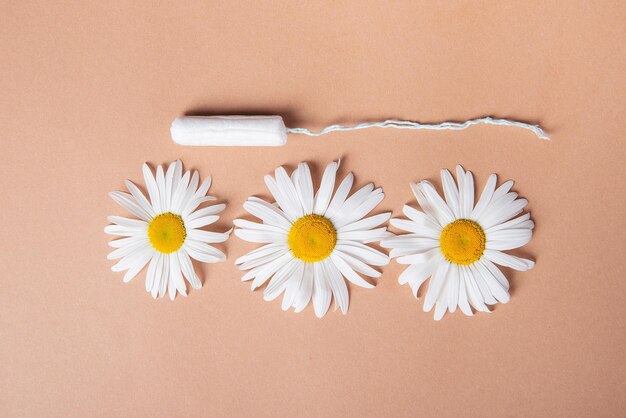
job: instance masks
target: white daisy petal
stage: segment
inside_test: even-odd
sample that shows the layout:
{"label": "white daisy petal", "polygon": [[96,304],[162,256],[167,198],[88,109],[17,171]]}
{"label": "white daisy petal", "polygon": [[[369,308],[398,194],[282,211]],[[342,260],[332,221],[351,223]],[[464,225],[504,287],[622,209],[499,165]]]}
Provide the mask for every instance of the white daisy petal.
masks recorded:
{"label": "white daisy petal", "polygon": [[[412,221],[419,226],[428,228],[436,231],[441,232],[442,228],[438,223],[435,218],[432,217],[423,212],[421,212],[414,208],[407,205],[403,205],[403,211],[404,215],[408,217]],[[403,230],[405,228],[399,227]]]}
{"label": "white daisy petal", "polygon": [[451,313],[455,312],[458,305],[459,289],[459,278],[455,271],[452,268],[452,262],[447,273],[446,280],[442,293],[442,298],[437,302],[437,306],[435,312],[435,319],[440,320],[445,313],[446,309]]}
{"label": "white daisy petal", "polygon": [[530,219],[530,215],[531,214],[527,213],[523,215],[516,218],[500,224],[495,225],[485,230],[485,232],[487,235],[493,232],[506,229],[534,229],[534,222]]}
{"label": "white daisy petal", "polygon": [[325,273],[326,277],[328,277],[330,286],[332,290],[335,302],[335,310],[338,305],[343,315],[347,313],[349,305],[349,298],[347,286],[340,272],[335,264],[327,258],[320,263]]}
{"label": "white daisy petal", "polygon": [[359,231],[337,232],[337,239],[342,240],[349,240],[361,242],[365,243],[377,241],[388,237],[388,234],[386,232],[386,228],[382,227],[384,228],[379,228],[365,231],[359,230]]}
{"label": "white daisy petal", "polygon": [[458,293],[458,306],[463,313],[468,316],[473,316],[473,313],[469,303],[468,298],[466,287],[466,282],[461,270],[458,265],[451,263],[451,274],[455,275],[457,278],[459,288]]}
{"label": "white daisy petal", "polygon": [[313,265],[310,263],[304,263],[304,271],[302,280],[293,304],[296,313],[301,312],[308,304],[311,299],[313,286]]}
{"label": "white daisy petal", "polygon": [[[244,240],[255,243],[286,243],[287,237],[284,233],[264,230],[250,229],[243,229],[239,228],[235,230],[235,235]],[[211,242],[210,240],[205,242]],[[212,242],[218,242],[217,240]]]}
{"label": "white daisy petal", "polygon": [[323,274],[320,263],[313,263],[313,279],[314,279],[312,292],[312,296],[315,314],[318,318],[322,318],[325,315],[329,308],[332,294],[331,288]]}
{"label": "white daisy petal", "polygon": [[356,258],[371,265],[378,266],[383,266],[389,263],[390,259],[387,255],[375,249],[355,241],[338,241],[335,248]]}
{"label": "white daisy petal", "polygon": [[143,242],[147,245],[149,245],[149,241],[147,236],[143,234],[140,235],[130,236],[126,238],[117,239],[108,242],[108,245],[114,248],[121,248],[128,245],[132,244],[136,242]]}
{"label": "white daisy petal", "polygon": [[145,266],[152,257],[153,253],[149,249],[145,248],[139,252],[136,257],[133,258],[132,263],[123,278],[123,282],[126,283],[133,279]]}
{"label": "white daisy petal", "polygon": [[489,288],[490,293],[495,297],[497,301],[504,304],[508,302],[510,298],[507,290],[486,267],[481,260],[474,264],[477,270],[480,274],[482,278]]}
{"label": "white daisy petal", "polygon": [[287,263],[285,264],[274,274],[264,292],[264,300],[269,301],[276,299],[285,289],[293,274],[301,263],[296,259],[292,259]]}
{"label": "white daisy petal", "polygon": [[174,191],[173,185],[174,181],[174,175],[176,170],[176,166],[177,162],[175,161],[169,165],[165,174],[165,186],[166,206],[167,208],[171,207],[172,196]]}
{"label": "white daisy petal", "polygon": [[461,205],[462,207],[464,189],[465,175],[465,170],[459,165],[458,164],[455,168],[458,188],[459,194],[459,209],[461,212]]}
{"label": "white daisy petal", "polygon": [[165,182],[165,178],[163,169],[161,165],[157,166],[155,180],[156,180],[159,198],[160,207],[162,211],[168,211],[169,209],[167,202],[167,194]]}
{"label": "white daisy petal", "polygon": [[495,214],[513,202],[518,198],[518,193],[514,192],[509,192],[501,196],[491,200],[487,206],[486,211],[491,215]]}
{"label": "white daisy petal", "polygon": [[157,266],[159,262],[159,258],[161,257],[161,253],[155,253],[151,259],[148,268],[146,276],[145,287],[147,292],[150,292],[155,281],[155,277]]}
{"label": "white daisy petal", "polygon": [[194,171],[187,188],[183,194],[181,200],[178,204],[178,206],[174,208],[173,205],[171,210],[175,210],[178,213],[182,213],[187,206],[193,201],[195,196],[199,181],[199,175],[197,171]]}
{"label": "white daisy petal", "polygon": [[157,252],[156,264],[154,274],[154,280],[150,289],[151,296],[155,299],[158,297],[158,292],[161,286],[160,284],[163,276],[164,262],[165,256]]}
{"label": "white daisy petal", "polygon": [[291,227],[291,222],[286,217],[284,213],[270,204],[259,199],[260,200],[249,200],[243,204],[244,209],[254,216],[260,219],[265,223],[272,225],[278,226],[287,231],[289,231]]}
{"label": "white daisy petal", "polygon": [[223,261],[227,260],[225,254],[221,251],[210,245],[203,242],[192,240],[194,239],[186,239],[183,245],[189,256],[198,261],[206,263],[214,263]]}
{"label": "white daisy petal", "polygon": [[411,184],[411,188],[415,196],[418,203],[423,211],[431,218],[435,220],[440,227],[448,223],[449,217],[442,213],[437,210],[437,209],[427,197],[422,189],[422,184],[420,183],[418,184]]}
{"label": "white daisy petal", "polygon": [[198,210],[192,213],[184,219],[189,222],[194,220],[200,218],[207,216],[214,215],[223,211],[225,207],[225,204],[218,204],[210,206]]}
{"label": "white daisy petal", "polygon": [[125,184],[130,193],[134,198],[136,203],[143,209],[150,218],[154,217],[156,214],[153,208],[148,201],[145,196],[141,191],[135,184],[126,179]]}
{"label": "white daisy petal", "polygon": [[390,224],[395,227],[409,232],[412,232],[412,236],[436,239],[438,240],[441,234],[441,229],[437,230],[428,226],[423,226],[416,223],[412,221],[401,219],[391,219]]}
{"label": "white daisy petal", "polygon": [[193,197],[198,198],[205,197],[205,196],[209,189],[212,183],[212,178],[211,176],[207,176],[197,189]]}
{"label": "white daisy petal", "polygon": [[469,271],[475,282],[478,288],[484,302],[489,305],[493,305],[497,303],[497,301],[493,295],[487,281],[484,276],[482,271],[478,270],[477,263],[467,266]]}
{"label": "white daisy petal", "polygon": [[487,268],[500,284],[504,289],[508,291],[510,286],[508,281],[504,275],[496,265],[492,262],[485,258],[483,258],[478,262],[483,264]]}
{"label": "white daisy petal", "polygon": [[111,235],[125,236],[132,237],[147,237],[147,228],[141,227],[129,227],[118,225],[108,225],[104,228],[104,232]]}
{"label": "white daisy petal", "polygon": [[291,277],[286,284],[282,303],[281,308],[285,311],[294,305],[296,298],[301,287],[302,280],[304,279],[304,274],[305,262],[298,262],[293,272]]}
{"label": "white daisy petal", "polygon": [[290,196],[288,192],[278,185],[277,181],[271,175],[265,175],[265,181],[266,185],[282,211],[289,220],[292,221],[296,220],[300,215],[301,208],[299,202],[295,203]]}
{"label": "white daisy petal", "polygon": [[299,198],[305,214],[310,214],[313,212],[314,198],[313,185],[311,173],[308,164],[304,163],[300,163],[298,166],[298,174],[294,182],[297,194]]}
{"label": "white daisy petal", "polygon": [[339,219],[333,221],[338,229],[340,229],[344,226],[348,224],[353,223],[361,219],[375,208],[384,198],[384,193],[380,192],[378,193],[372,193],[369,198],[355,209],[355,210],[345,214]]}
{"label": "white daisy petal", "polygon": [[297,191],[293,183],[283,167],[278,167],[275,171],[275,175],[277,183],[279,187],[289,202],[289,204],[293,209],[295,214],[299,217],[303,216],[305,214],[304,209]]}
{"label": "white daisy petal", "polygon": [[273,232],[276,233],[281,233],[286,236],[286,231],[279,227],[271,224],[257,223],[249,221],[242,219],[235,219],[233,222],[236,227],[244,229]]}
{"label": "white daisy petal", "polygon": [[152,172],[149,166],[145,162],[142,168],[145,182],[148,192],[150,199],[151,204],[155,211],[155,213],[159,213],[163,212],[160,202],[160,197],[157,184]]}
{"label": "white daisy petal", "polygon": [[[444,295],[441,296],[442,300],[437,301],[435,307],[434,318],[437,322],[438,321],[442,319],[445,313],[448,306],[448,302],[445,298],[445,293],[446,289],[443,289],[442,292]],[[446,282],[444,282],[444,286],[447,287],[448,283],[446,278]]]}
{"label": "white daisy petal", "polygon": [[[479,223],[483,226],[484,229],[488,229],[493,226],[497,224],[508,220],[516,216],[522,212],[524,207],[529,203],[526,199],[519,199],[502,206],[499,211],[485,211],[483,218]],[[484,215],[488,213],[488,215]]]}
{"label": "white daisy petal", "polygon": [[[199,289],[202,285],[200,280],[196,274],[193,267],[192,262],[188,254],[184,250],[180,250],[175,254],[177,255],[181,270],[187,280],[194,289]],[[171,256],[172,257],[176,256],[173,253]]]}
{"label": "white daisy petal", "polygon": [[334,189],[336,174],[338,167],[338,162],[331,162],[326,168],[323,175],[319,190],[315,196],[315,200],[313,213],[321,215],[324,215],[327,209]]}
{"label": "white daisy petal", "polygon": [[439,263],[432,276],[430,280],[429,286],[425,296],[423,308],[424,312],[430,312],[434,306],[445,284],[447,273],[450,263],[446,261]]}
{"label": "white daisy petal", "polygon": [[183,167],[182,161],[181,160],[177,160],[173,163],[174,169],[170,192],[170,206],[171,204],[171,200],[173,196],[174,192],[175,192],[182,177]]}
{"label": "white daisy petal", "polygon": [[459,192],[452,176],[450,172],[446,169],[442,169],[440,172],[445,199],[447,204],[450,208],[456,218],[460,218],[460,209]]}
{"label": "white daisy petal", "polygon": [[187,291],[186,286],[184,282],[183,277],[181,274],[179,274],[175,276],[175,281],[174,283],[178,292],[179,293],[183,296],[186,297],[187,295]]}
{"label": "white daisy petal", "polygon": [[[248,271],[241,277],[241,281],[243,282],[251,280],[256,278],[264,269],[268,267],[268,265],[263,265],[265,266],[261,266],[253,268]],[[254,286],[253,285],[252,290],[257,287],[258,286]]]}
{"label": "white daisy petal", "polygon": [[487,182],[480,197],[478,202],[472,211],[469,219],[478,220],[480,216],[485,209],[491,201],[492,197],[494,193],[497,182],[497,177],[495,174],[491,174],[489,177]]}
{"label": "white daisy petal", "polygon": [[389,255],[392,258],[396,258],[423,253],[437,247],[434,245],[421,245],[420,248],[414,248],[413,246],[401,247],[395,247],[390,250]]}
{"label": "white daisy petal", "polygon": [[134,252],[139,249],[149,248],[148,242],[141,240],[140,242],[139,240],[130,244],[117,249],[111,252],[106,256],[110,260],[121,258],[126,256]]}
{"label": "white daisy petal", "polygon": [[495,190],[491,199],[491,203],[496,201],[503,196],[504,196],[510,191],[514,184],[513,180],[509,180],[505,182]]}
{"label": "white daisy petal", "polygon": [[448,271],[448,280],[446,284],[446,290],[448,297],[448,310],[450,313],[454,313],[458,305],[459,299],[459,278],[455,271]]}
{"label": "white daisy petal", "polygon": [[[455,168],[456,172],[457,180],[459,191],[459,197],[462,192],[463,192],[464,188],[465,172],[461,165],[457,165]],[[460,203],[461,201],[461,197],[459,201]]]}
{"label": "white daisy petal", "polygon": [[396,259],[399,264],[416,264],[425,262],[434,256],[440,254],[439,248],[435,248],[424,252],[403,256]]}
{"label": "white daisy petal", "polygon": [[186,171],[185,173],[178,183],[176,189],[173,194],[171,202],[170,211],[176,213],[180,213],[181,208],[182,208],[189,183],[190,176],[190,172]]}
{"label": "white daisy petal", "polygon": [[373,278],[377,278],[381,276],[381,272],[373,268],[367,264],[360,260],[342,251],[336,249],[335,249],[332,254],[342,259],[346,263],[355,271],[362,274]]}
{"label": "white daisy petal", "polygon": [[163,258],[161,278],[160,278],[158,290],[158,297],[162,298],[165,296],[169,282],[170,274],[170,266],[169,259],[166,254]]}
{"label": "white daisy petal", "polygon": [[210,215],[204,217],[196,218],[190,221],[185,223],[185,227],[190,229],[194,229],[203,227],[214,223],[218,220],[219,220],[219,216],[215,215]]}
{"label": "white daisy petal", "polygon": [[350,191],[353,185],[354,177],[352,173],[348,173],[340,184],[331,201],[324,215],[331,220],[343,206]]}
{"label": "white daisy petal", "polygon": [[437,255],[433,255],[422,263],[416,264],[412,264],[403,271],[398,278],[398,283],[402,285],[408,283],[416,295],[419,288],[433,273],[437,265],[440,260]]}
{"label": "white daisy petal", "polygon": [[[441,197],[432,184],[428,181],[423,180],[418,185],[421,190],[423,194],[429,202],[429,205],[435,210],[437,215],[436,217],[442,225],[444,225],[454,220],[454,215],[446,203]],[[462,200],[461,205],[465,202]]]}
{"label": "white daisy petal", "polygon": [[127,218],[118,216],[108,216],[107,219],[109,222],[125,227],[132,229],[140,229],[142,230],[147,228],[149,224],[145,221],[136,219]]}
{"label": "white daisy petal", "polygon": [[[210,201],[214,201],[218,199],[212,196],[211,196],[203,196],[199,197],[195,197],[189,200],[184,209],[180,211],[181,216],[184,218],[188,217],[191,213],[195,215],[195,210],[202,204]],[[214,206],[219,206],[218,204]]]}
{"label": "white daisy petal", "polygon": [[230,232],[221,233],[202,230],[196,229],[192,229],[187,232],[187,236],[191,239],[203,242],[209,243],[219,243],[223,242],[227,240]]}
{"label": "white daisy petal", "polygon": [[111,193],[110,191],[109,196],[117,203],[136,216],[145,221],[150,221],[153,217],[141,207],[136,201],[133,196],[124,192],[116,191]]}
{"label": "white daisy petal", "polygon": [[530,260],[514,256],[504,253],[500,251],[487,249],[483,255],[489,260],[504,267],[508,267],[520,271],[525,271],[530,269],[534,266],[534,262]]}
{"label": "white daisy petal", "polygon": [[330,257],[332,262],[345,278],[352,283],[358,286],[366,288],[373,288],[374,286],[365,280],[354,271],[341,256],[341,252],[334,252]]}
{"label": "white daisy petal", "polygon": [[490,233],[487,238],[486,248],[493,250],[511,250],[522,246],[529,242],[532,236],[532,230],[526,229],[506,229]]}
{"label": "white daisy petal", "polygon": [[360,189],[351,196],[345,200],[341,208],[336,211],[330,219],[335,223],[340,220],[345,216],[351,213],[355,210],[362,204],[370,197],[375,193],[376,194],[380,193],[380,189],[375,189],[378,191],[374,191],[374,187],[373,183],[369,183]]}
{"label": "white daisy petal", "polygon": [[209,175],[202,183],[193,195],[182,209],[181,213],[186,215],[190,213],[196,209],[199,205],[205,202],[209,201],[218,200],[212,196],[205,196],[211,184],[211,178]]}
{"label": "white daisy petal", "polygon": [[253,268],[259,267],[271,262],[277,259],[283,255],[285,250],[282,248],[279,249],[281,250],[270,253],[263,256],[257,257],[249,261],[243,263],[238,267],[242,270],[247,270]]}
{"label": "white daisy petal", "polygon": [[393,237],[380,242],[381,247],[385,248],[402,249],[407,248],[413,250],[416,252],[424,252],[421,250],[428,250],[439,246],[439,241],[440,240],[428,237],[422,237],[416,234],[406,234]]}
{"label": "white daisy petal", "polygon": [[473,177],[471,172],[467,171],[465,174],[465,178],[463,182],[463,190],[460,196],[460,208],[461,218],[466,219],[470,218],[473,209],[474,203],[474,182]]}
{"label": "white daisy petal", "polygon": [[288,246],[283,244],[275,243],[271,243],[258,248],[245,255],[242,256],[236,259],[235,264],[237,265],[260,258],[273,253],[280,252],[284,253],[288,251]]}
{"label": "white daisy petal", "polygon": [[119,272],[127,270],[133,266],[145,253],[146,247],[140,247],[142,248],[137,248],[117,261],[117,263],[111,266],[111,270],[115,272]]}
{"label": "white daisy petal", "polygon": [[177,290],[181,295],[186,296],[186,287],[183,278],[180,264],[178,256],[169,255],[170,269],[170,281],[168,284],[168,288],[170,299],[173,301],[175,297]]}
{"label": "white daisy petal", "polygon": [[176,298],[176,283],[175,279],[176,275],[183,275],[180,271],[180,267],[178,264],[178,257],[168,257],[170,264],[170,275],[169,280],[167,284],[167,291],[172,301]]}
{"label": "white daisy petal", "polygon": [[[255,277],[251,286],[253,290],[258,287],[262,285],[277,271],[282,267],[287,264],[293,259],[293,255],[290,253],[285,253],[278,258],[268,263],[262,267],[258,268],[258,272],[250,276],[247,280],[253,277]],[[246,274],[242,280],[243,282],[248,275]]]}
{"label": "white daisy petal", "polygon": [[167,292],[169,295],[171,301],[175,300],[176,293],[176,289],[174,281],[174,278],[175,272],[173,272],[171,266],[171,262],[170,265],[170,275],[168,279]]}
{"label": "white daisy petal", "polygon": [[477,310],[483,312],[490,312],[489,308],[485,305],[483,297],[480,291],[473,274],[469,267],[465,266],[459,266],[462,273],[462,279],[464,279],[466,289],[468,296],[469,301],[472,306]]}

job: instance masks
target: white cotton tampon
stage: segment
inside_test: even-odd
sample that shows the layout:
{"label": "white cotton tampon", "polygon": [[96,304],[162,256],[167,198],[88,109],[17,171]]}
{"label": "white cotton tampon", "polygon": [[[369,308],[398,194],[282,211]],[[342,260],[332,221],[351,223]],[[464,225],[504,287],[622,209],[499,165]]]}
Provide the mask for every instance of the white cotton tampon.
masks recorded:
{"label": "white cotton tampon", "polygon": [[202,146],[281,146],[287,143],[287,130],[281,116],[190,116],[176,118],[171,125],[171,135],[174,142],[181,145]]}
{"label": "white cotton tampon", "polygon": [[481,124],[522,128],[531,131],[539,138],[546,140],[551,139],[540,126],[517,120],[497,118],[488,116],[462,121],[447,121],[436,123],[423,123],[415,121],[391,119],[375,122],[366,122],[351,126],[337,125],[328,126],[317,132],[304,128],[287,128],[281,116],[190,116],[176,118],[171,125],[171,133],[173,141],[181,145],[202,146],[281,146],[286,144],[288,134],[300,134],[314,137],[318,137],[336,131],[354,131],[369,128],[388,128],[418,130],[463,130],[475,125]]}

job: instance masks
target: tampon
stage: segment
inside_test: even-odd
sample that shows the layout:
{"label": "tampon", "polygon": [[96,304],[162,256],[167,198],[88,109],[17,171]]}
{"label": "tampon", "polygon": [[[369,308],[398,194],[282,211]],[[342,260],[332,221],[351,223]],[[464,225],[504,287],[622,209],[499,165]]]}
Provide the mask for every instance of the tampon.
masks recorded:
{"label": "tampon", "polygon": [[287,130],[281,116],[190,116],[176,118],[173,122],[170,130],[173,141],[180,145],[203,146],[281,146],[287,143]]}
{"label": "tampon", "polygon": [[171,127],[171,134],[174,142],[182,145],[203,146],[281,146],[286,144],[288,134],[300,134],[317,137],[336,131],[352,131],[369,128],[390,128],[416,130],[463,130],[475,125],[481,124],[522,128],[531,131],[539,138],[549,141],[549,137],[540,126],[517,120],[497,118],[488,116],[462,121],[447,121],[435,123],[423,123],[415,121],[390,119],[376,122],[366,122],[351,126],[337,125],[328,126],[317,132],[304,128],[287,128],[280,116],[190,116],[175,119]]}

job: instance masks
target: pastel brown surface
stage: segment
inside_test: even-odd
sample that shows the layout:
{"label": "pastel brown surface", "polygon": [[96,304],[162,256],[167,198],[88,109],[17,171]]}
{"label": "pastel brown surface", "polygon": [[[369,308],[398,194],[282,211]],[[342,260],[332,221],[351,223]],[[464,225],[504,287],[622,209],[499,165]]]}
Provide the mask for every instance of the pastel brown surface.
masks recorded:
{"label": "pastel brown surface", "polygon": [[[0,127],[2,238],[0,242],[0,416],[558,416],[623,416],[626,405],[624,248],[626,224],[624,145],[626,5],[619,2],[368,2],[228,2],[95,2],[5,1],[0,7]],[[122,188],[125,177],[141,183],[141,163],[159,164],[181,158],[186,165],[214,178],[211,192],[229,205],[217,227],[229,228],[234,218],[246,215],[241,205],[249,195],[268,195],[262,178],[277,166],[309,161],[316,177],[328,161],[342,157],[341,174],[353,171],[359,186],[373,180],[387,195],[378,209],[400,216],[403,203],[415,204],[408,183],[426,178],[439,185],[438,170],[459,163],[473,172],[481,188],[491,171],[516,181],[514,190],[527,199],[537,227],[532,242],[518,253],[538,261],[530,272],[505,271],[512,284],[512,302],[469,319],[458,312],[437,323],[396,279],[402,268],[393,261],[373,290],[351,287],[349,315],[332,312],[319,321],[310,305],[303,313],[282,312],[279,301],[264,303],[261,291],[251,292],[232,262],[255,246],[233,236],[223,247],[230,257],[225,263],[201,266],[204,286],[184,299],[154,301],[143,287],[144,273],[125,286],[107,259],[106,215],[125,214],[106,194]],[[169,137],[169,124],[179,114],[282,114],[289,126],[319,127],[395,117],[423,121],[460,120],[488,114],[542,123],[553,139],[548,143],[521,129],[480,126],[460,132],[372,130],[332,134],[318,139],[290,135],[288,146],[277,148],[196,148],[176,146]]]}

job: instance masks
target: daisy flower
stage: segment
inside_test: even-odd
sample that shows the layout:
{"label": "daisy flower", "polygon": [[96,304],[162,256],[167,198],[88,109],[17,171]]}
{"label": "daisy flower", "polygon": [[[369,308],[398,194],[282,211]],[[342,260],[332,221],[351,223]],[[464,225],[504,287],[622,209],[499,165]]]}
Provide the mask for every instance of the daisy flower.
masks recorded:
{"label": "daisy flower", "polygon": [[275,299],[284,291],[282,306],[284,311],[294,306],[296,312],[303,311],[312,297],[315,314],[320,318],[326,315],[332,296],[343,314],[347,313],[349,302],[348,289],[344,278],[355,285],[367,288],[375,287],[358,274],[375,278],[380,277],[381,273],[370,266],[382,266],[388,264],[390,257],[365,244],[391,236],[385,227],[375,228],[389,220],[390,212],[363,218],[383,200],[384,195],[381,188],[375,188],[371,182],[348,197],[354,178],[351,172],[344,178],[333,195],[339,162],[332,162],[325,169],[319,190],[314,194],[312,178],[307,163],[300,163],[290,177],[282,166],[275,170],[275,177],[265,175],[265,183],[277,203],[273,204],[252,196],[244,204],[243,208],[263,222],[257,223],[241,219],[233,221],[237,227],[235,234],[244,240],[265,245],[237,259],[235,263],[243,270],[250,270],[242,277],[242,281],[253,280],[252,289],[259,287],[271,278],[264,292],[264,299],[268,301]]}
{"label": "daisy flower", "polygon": [[181,160],[171,163],[165,172],[162,166],[157,167],[156,178],[147,164],[143,164],[143,173],[150,200],[147,199],[137,186],[127,179],[125,183],[130,193],[118,191],[110,193],[111,198],[139,219],[133,219],[117,216],[111,216],[107,218],[113,225],[105,226],[105,233],[126,237],[109,242],[110,247],[117,248],[108,255],[108,259],[122,259],[111,267],[113,271],[126,271],[123,281],[128,283],[149,263],[147,271],[146,290],[152,294],[153,298],[163,297],[167,291],[173,301],[177,292],[186,296],[186,289],[183,276],[195,290],[203,285],[194,270],[191,258],[201,262],[212,263],[225,260],[225,254],[208,244],[224,242],[228,238],[230,231],[222,233],[205,231],[200,228],[213,223],[220,219],[217,215],[225,208],[225,204],[218,204],[198,209],[201,204],[217,198],[206,195],[211,183],[211,177],[206,178],[199,186],[199,175],[197,171],[183,173]]}
{"label": "daisy flower", "polygon": [[456,167],[458,187],[449,171],[444,169],[441,173],[445,201],[440,196],[433,185],[425,180],[411,186],[423,213],[405,204],[403,212],[410,220],[393,219],[389,222],[394,226],[410,233],[382,241],[381,246],[391,248],[390,257],[397,257],[398,263],[410,265],[398,278],[400,284],[409,283],[416,297],[421,285],[430,277],[423,308],[427,313],[436,305],[434,316],[439,321],[446,311],[455,312],[457,305],[463,313],[469,316],[473,316],[471,306],[478,311],[490,312],[487,305],[509,302],[509,283],[496,264],[522,271],[528,270],[534,266],[533,261],[517,257],[503,252],[523,246],[530,241],[534,224],[528,213],[513,219],[522,212],[528,201],[524,199],[518,199],[518,194],[510,191],[513,185],[511,179],[496,189],[497,175],[491,174],[478,202],[474,204],[474,180],[471,172],[465,172],[461,166]]}

